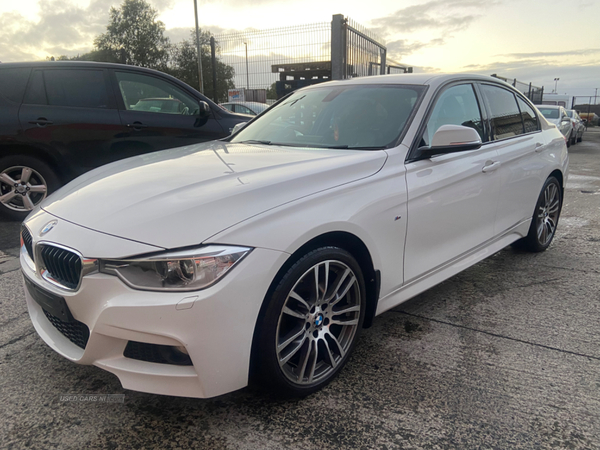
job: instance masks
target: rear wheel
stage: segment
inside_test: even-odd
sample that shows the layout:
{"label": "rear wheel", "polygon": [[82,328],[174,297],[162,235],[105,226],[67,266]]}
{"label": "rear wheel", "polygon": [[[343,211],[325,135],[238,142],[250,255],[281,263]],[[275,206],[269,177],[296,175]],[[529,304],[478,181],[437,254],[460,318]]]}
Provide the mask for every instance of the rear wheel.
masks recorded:
{"label": "rear wheel", "polygon": [[321,389],[339,373],[351,354],[361,329],[365,311],[365,287],[362,272],[356,260],[347,251],[334,247],[323,247],[312,251],[302,257],[287,271],[270,297],[262,318],[259,322],[254,347],[254,381],[269,389],[288,396],[304,396]]}
{"label": "rear wheel", "polygon": [[562,192],[560,184],[556,178],[552,176],[547,179],[541,192],[536,205],[529,231],[527,236],[516,242],[515,246],[531,252],[540,252],[546,250],[554,238],[562,206]]}
{"label": "rear wheel", "polygon": [[12,155],[0,159],[0,214],[15,220],[23,220],[31,210],[44,200],[48,194],[59,186],[59,179],[51,168],[45,163],[33,157],[16,155]]}

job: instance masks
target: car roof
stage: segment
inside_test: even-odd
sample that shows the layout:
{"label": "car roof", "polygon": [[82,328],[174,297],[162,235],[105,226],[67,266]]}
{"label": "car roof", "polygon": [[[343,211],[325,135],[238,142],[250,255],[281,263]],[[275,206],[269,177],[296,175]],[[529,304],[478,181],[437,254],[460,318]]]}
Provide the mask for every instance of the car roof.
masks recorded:
{"label": "car roof", "polygon": [[[451,74],[423,73],[413,74],[394,74],[359,77],[346,80],[334,81],[331,83],[348,84],[375,85],[395,84],[418,85],[423,85],[435,87],[454,81],[460,81],[465,80],[491,82],[507,86],[511,86],[500,79],[494,77],[476,74],[463,73]],[[318,84],[304,89],[319,88]]]}
{"label": "car roof", "polygon": [[540,105],[536,105],[537,108],[543,108],[554,109],[558,109],[563,108],[564,110],[564,107],[559,105],[550,105],[542,104]]}

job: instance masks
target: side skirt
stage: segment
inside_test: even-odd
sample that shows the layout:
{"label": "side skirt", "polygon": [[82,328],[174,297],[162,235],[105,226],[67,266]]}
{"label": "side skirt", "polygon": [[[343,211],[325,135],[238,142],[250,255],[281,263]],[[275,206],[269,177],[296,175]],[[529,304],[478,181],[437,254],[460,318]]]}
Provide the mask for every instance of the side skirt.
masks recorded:
{"label": "side skirt", "polygon": [[527,219],[506,231],[499,236],[482,244],[474,249],[459,256],[417,278],[410,281],[400,288],[384,297],[379,300],[376,315],[380,314],[400,304],[442,282],[460,272],[490,256],[496,253],[517,240],[527,235],[531,221],[531,219]]}

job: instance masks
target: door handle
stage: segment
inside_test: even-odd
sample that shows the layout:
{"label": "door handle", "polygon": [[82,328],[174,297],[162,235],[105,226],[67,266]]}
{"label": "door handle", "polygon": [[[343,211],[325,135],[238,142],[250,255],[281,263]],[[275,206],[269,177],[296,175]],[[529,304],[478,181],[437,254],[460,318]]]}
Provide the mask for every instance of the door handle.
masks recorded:
{"label": "door handle", "polygon": [[140,129],[148,127],[148,125],[146,125],[140,122],[136,121],[131,124],[126,124],[127,127],[137,129],[139,130]]}
{"label": "door handle", "polygon": [[41,127],[48,125],[52,125],[53,123],[53,122],[48,120],[45,118],[41,117],[36,120],[27,122],[30,124],[35,124]]}
{"label": "door handle", "polygon": [[501,162],[499,161],[488,161],[484,167],[483,166],[482,172],[487,173],[492,172],[496,170],[501,166]]}
{"label": "door handle", "polygon": [[536,143],[535,148],[535,152],[539,153],[540,152],[544,151],[546,147],[543,143]]}

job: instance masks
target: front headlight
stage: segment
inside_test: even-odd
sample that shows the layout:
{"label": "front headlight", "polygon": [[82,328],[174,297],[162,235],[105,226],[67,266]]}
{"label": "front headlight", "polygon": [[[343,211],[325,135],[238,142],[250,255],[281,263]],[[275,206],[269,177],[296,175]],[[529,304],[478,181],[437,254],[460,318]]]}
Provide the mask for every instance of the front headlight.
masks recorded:
{"label": "front headlight", "polygon": [[187,291],[203,289],[215,283],[252,250],[252,248],[214,245],[170,253],[165,253],[133,259],[121,260],[101,260],[99,267],[100,272],[117,276],[130,286],[136,289],[159,291]]}

